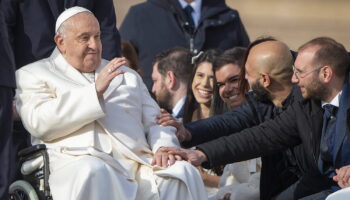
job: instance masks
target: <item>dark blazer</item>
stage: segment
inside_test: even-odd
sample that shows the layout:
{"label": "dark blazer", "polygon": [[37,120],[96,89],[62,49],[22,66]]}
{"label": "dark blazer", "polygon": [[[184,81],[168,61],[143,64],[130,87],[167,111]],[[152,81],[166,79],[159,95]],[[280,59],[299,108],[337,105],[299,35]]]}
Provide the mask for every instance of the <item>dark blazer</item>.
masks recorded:
{"label": "dark blazer", "polygon": [[[294,86],[290,94],[283,103],[283,108],[276,108],[272,102],[261,102],[254,99],[251,92],[246,95],[247,104],[223,114],[184,125],[191,132],[192,136],[191,142],[182,143],[184,147],[190,147],[204,143],[221,137],[230,135],[232,134],[257,125],[267,120],[272,119],[284,110],[297,99],[301,100],[300,87]],[[260,195],[261,199],[266,200],[270,199],[298,180],[301,175],[298,165],[304,165],[303,156],[303,150],[301,146],[282,153],[275,153],[277,154],[262,157],[262,168],[260,182]],[[294,155],[296,155],[299,161],[296,161]],[[222,158],[227,160],[227,158]]]}
{"label": "dark blazer", "polygon": [[7,195],[8,191],[8,186],[14,181],[16,174],[17,165],[16,160],[16,155],[13,149],[12,121],[12,102],[14,93],[15,83],[15,68],[13,60],[12,54],[8,40],[6,28],[4,20],[3,14],[0,9],[0,111],[0,158],[1,162],[0,179],[0,199],[8,199]]}
{"label": "dark blazer", "polygon": [[[270,120],[250,129],[246,129],[239,133],[224,137],[218,139],[198,146],[208,157],[209,162],[204,164],[213,165],[218,165],[240,161],[262,156],[270,155],[284,150],[297,145],[302,144],[305,150],[305,160],[310,161],[305,163],[305,173],[313,174],[319,177],[318,161],[320,150],[320,140],[322,132],[323,112],[320,101],[312,100],[306,100],[296,101],[284,112],[273,120]],[[343,152],[341,151],[345,145],[349,145],[349,141],[350,134],[349,130],[350,122],[350,111],[348,107],[346,111],[346,117],[342,118],[336,118],[345,121],[345,128],[336,139],[335,141],[337,152],[334,163],[336,168],[350,164],[350,158],[346,161],[340,159]],[[327,177],[322,174],[322,178],[316,179],[311,183],[303,185],[308,187],[312,184],[321,188],[330,188],[331,185],[337,184]],[[298,197],[306,196],[305,194]],[[340,108],[343,106],[340,103]]]}
{"label": "dark blazer", "polygon": [[102,44],[103,46],[102,57],[106,59],[111,59],[120,55],[120,37],[116,27],[116,20],[114,8],[112,0],[94,1],[96,0],[2,0],[0,8],[4,11],[4,14],[9,33],[9,37],[14,54],[17,69],[27,64],[49,56],[55,47],[54,39],[55,31],[55,22],[60,13],[64,11],[65,8],[76,6],[84,7],[92,11],[100,23]]}
{"label": "dark blazer", "polygon": [[3,13],[2,13],[0,9],[0,61],[1,65],[0,70],[0,86],[11,87],[9,88],[14,88],[16,87],[15,76],[15,66],[12,53],[11,48],[8,42],[9,40],[5,22],[4,21]]}
{"label": "dark blazer", "polygon": [[149,0],[145,2],[131,7],[120,28],[122,40],[126,41],[130,41],[135,48],[138,54],[141,68],[144,73],[145,82],[150,90],[152,82],[151,77],[152,67],[152,63],[157,53],[176,46],[181,46],[192,50],[195,54],[202,50],[213,48],[219,48],[223,50],[237,46],[247,46],[250,41],[237,11],[230,8],[226,5],[224,0],[202,0],[201,18],[198,26],[194,33],[186,26],[186,17],[180,5],[177,0]]}

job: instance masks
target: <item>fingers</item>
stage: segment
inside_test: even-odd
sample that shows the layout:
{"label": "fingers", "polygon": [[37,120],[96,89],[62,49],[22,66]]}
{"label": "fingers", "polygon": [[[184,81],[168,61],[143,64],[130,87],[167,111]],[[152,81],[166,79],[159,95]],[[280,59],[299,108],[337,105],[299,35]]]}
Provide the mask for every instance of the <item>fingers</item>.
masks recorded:
{"label": "fingers", "polygon": [[173,165],[175,163],[176,159],[174,155],[170,154],[168,155],[169,157],[169,165]]}
{"label": "fingers", "polygon": [[182,157],[178,155],[174,155],[175,159],[178,161],[182,161]]}
{"label": "fingers", "polygon": [[117,70],[118,68],[126,63],[126,59],[124,58],[115,58],[109,62],[101,71],[98,76],[95,83],[96,91],[98,96],[102,98],[103,94],[109,86],[112,80],[117,76],[124,73],[124,71],[122,70]]}
{"label": "fingers", "polygon": [[108,73],[114,72],[115,71],[120,67],[126,64],[126,58],[122,57],[118,58],[115,58],[110,61],[104,68],[105,69],[102,69]]}

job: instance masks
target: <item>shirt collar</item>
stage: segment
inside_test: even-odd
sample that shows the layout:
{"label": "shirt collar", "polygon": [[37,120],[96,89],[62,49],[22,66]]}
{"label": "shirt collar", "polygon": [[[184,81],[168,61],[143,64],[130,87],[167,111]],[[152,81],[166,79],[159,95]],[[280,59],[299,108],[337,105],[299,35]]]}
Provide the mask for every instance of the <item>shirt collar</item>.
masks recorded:
{"label": "shirt collar", "polygon": [[321,101],[322,109],[326,104],[330,104],[336,107],[339,107],[339,103],[342,92],[341,90],[332,100],[330,103],[323,101]]}
{"label": "shirt collar", "polygon": [[200,13],[201,11],[202,0],[195,0],[189,4],[184,0],[178,0],[182,8],[184,9],[187,5],[191,5],[195,13]]}
{"label": "shirt collar", "polygon": [[176,104],[172,110],[172,115],[173,117],[177,116],[183,106],[185,102],[186,97],[184,97],[180,99]]}

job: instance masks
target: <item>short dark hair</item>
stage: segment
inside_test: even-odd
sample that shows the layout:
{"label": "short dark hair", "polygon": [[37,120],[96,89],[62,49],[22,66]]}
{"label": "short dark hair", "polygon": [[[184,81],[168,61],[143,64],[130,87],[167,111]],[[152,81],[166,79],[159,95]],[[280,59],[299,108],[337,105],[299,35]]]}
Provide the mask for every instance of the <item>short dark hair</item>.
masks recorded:
{"label": "short dark hair", "polygon": [[244,56],[246,51],[246,48],[242,47],[235,47],[224,51],[220,56],[218,56],[213,65],[213,70],[214,72],[218,70],[224,66],[225,65],[230,64],[234,64],[241,68],[243,67]]}
{"label": "short dark hair", "polygon": [[158,70],[160,74],[164,77],[168,71],[172,71],[175,75],[178,80],[186,84],[190,81],[189,80],[192,70],[193,67],[191,63],[192,54],[191,54],[190,50],[187,49],[182,47],[173,47],[175,48],[168,49],[157,54],[155,58],[155,63],[158,63]]}
{"label": "short dark hair", "polygon": [[314,46],[318,46],[319,48],[315,54],[314,56],[313,63],[315,65],[323,66],[328,65],[332,68],[335,74],[339,77],[344,77],[346,74],[349,68],[350,63],[350,59],[349,55],[344,46],[333,39],[328,37],[319,37],[314,39],[313,39],[306,43],[301,46],[298,50],[298,51],[302,51],[309,47]]}
{"label": "short dark hair", "polygon": [[[245,53],[244,60],[243,59],[243,64],[244,66],[247,61],[248,56],[252,48],[259,44],[270,41],[277,41],[274,37],[268,36],[262,36],[258,38],[249,45]],[[245,79],[245,67],[242,67],[240,78],[240,91],[241,93],[245,93],[247,92],[249,88],[249,84],[248,83]]]}

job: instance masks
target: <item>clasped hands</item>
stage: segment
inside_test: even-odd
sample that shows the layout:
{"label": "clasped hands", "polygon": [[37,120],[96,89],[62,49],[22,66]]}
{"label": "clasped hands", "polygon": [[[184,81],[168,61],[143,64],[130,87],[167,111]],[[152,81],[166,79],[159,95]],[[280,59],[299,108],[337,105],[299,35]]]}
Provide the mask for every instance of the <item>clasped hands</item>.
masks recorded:
{"label": "clasped hands", "polygon": [[154,165],[161,166],[165,168],[169,165],[173,165],[177,159],[179,162],[180,160],[184,160],[195,166],[200,166],[203,162],[207,161],[207,157],[206,156],[202,151],[198,150],[186,149],[175,147],[160,147],[155,154],[151,164]]}
{"label": "clasped hands", "polygon": [[346,165],[348,166],[344,166],[338,169],[336,169],[336,174],[338,174],[333,177],[333,180],[337,182],[340,187],[343,188],[350,187],[350,165]]}

